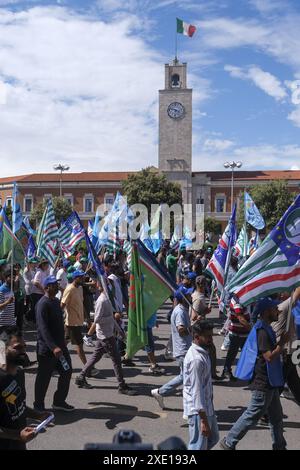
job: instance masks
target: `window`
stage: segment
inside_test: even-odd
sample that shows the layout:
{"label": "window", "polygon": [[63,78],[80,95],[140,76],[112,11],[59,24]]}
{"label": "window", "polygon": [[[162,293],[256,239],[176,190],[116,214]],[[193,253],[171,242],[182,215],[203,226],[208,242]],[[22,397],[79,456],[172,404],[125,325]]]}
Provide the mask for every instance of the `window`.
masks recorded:
{"label": "window", "polygon": [[217,213],[221,213],[225,212],[225,198],[223,197],[217,197],[216,200],[216,211]]}
{"label": "window", "polygon": [[113,205],[114,201],[114,195],[112,194],[105,194],[104,200],[105,210],[106,211],[110,210]]}
{"label": "window", "polygon": [[69,203],[71,207],[73,207],[74,201],[73,195],[71,194],[64,194],[64,199]]}
{"label": "window", "polygon": [[198,205],[203,205],[204,203],[204,199],[202,198],[197,198],[196,203]]}
{"label": "window", "polygon": [[6,204],[8,207],[12,207],[12,197],[7,197],[6,200]]}
{"label": "window", "polygon": [[94,210],[94,200],[93,195],[88,194],[84,196],[84,212],[87,213],[92,213]]}
{"label": "window", "polygon": [[32,211],[33,207],[33,196],[31,195],[25,195],[24,198],[24,212],[28,213]]}

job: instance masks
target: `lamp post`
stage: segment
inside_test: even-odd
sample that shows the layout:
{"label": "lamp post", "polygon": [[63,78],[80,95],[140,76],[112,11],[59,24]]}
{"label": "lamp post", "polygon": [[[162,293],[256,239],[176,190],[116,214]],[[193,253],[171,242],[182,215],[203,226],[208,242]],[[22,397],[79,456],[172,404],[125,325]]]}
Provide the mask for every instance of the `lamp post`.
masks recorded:
{"label": "lamp post", "polygon": [[53,167],[55,171],[60,171],[60,197],[62,197],[62,174],[64,171],[68,171],[70,168],[70,167],[66,165],[58,164],[59,165],[54,165],[54,167]]}
{"label": "lamp post", "polygon": [[233,209],[234,188],[234,172],[235,168],[241,168],[242,166],[242,162],[238,161],[238,162],[233,161],[231,162],[226,162],[225,161],[224,166],[226,169],[230,168],[232,172],[231,185],[231,213]]}

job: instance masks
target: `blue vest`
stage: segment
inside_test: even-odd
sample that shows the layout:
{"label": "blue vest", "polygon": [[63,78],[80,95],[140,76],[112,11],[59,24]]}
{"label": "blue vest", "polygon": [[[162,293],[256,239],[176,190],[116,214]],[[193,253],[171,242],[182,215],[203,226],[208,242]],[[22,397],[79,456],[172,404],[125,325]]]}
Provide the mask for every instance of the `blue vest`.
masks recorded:
{"label": "blue vest", "polygon": [[[274,347],[276,346],[276,336],[272,328],[261,320],[259,320],[254,326],[250,333],[244,346],[234,375],[241,380],[250,381],[253,377],[258,354],[257,331],[263,328],[268,335]],[[283,370],[281,358],[279,357],[271,362],[266,362],[269,382],[272,387],[280,387],[284,386]]]}

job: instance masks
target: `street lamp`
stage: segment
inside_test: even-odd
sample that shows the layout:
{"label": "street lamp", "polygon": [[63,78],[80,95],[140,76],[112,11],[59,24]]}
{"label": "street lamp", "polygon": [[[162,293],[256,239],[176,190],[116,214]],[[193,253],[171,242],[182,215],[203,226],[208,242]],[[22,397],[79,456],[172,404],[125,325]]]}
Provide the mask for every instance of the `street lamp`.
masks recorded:
{"label": "street lamp", "polygon": [[235,168],[241,168],[242,166],[242,162],[238,161],[238,162],[233,161],[231,162],[225,162],[224,165],[225,168],[228,169],[230,168],[232,172],[231,187],[231,213],[233,209],[234,188],[234,172]]}
{"label": "street lamp", "polygon": [[60,171],[60,197],[62,197],[62,174],[64,171],[68,171],[70,168],[70,167],[66,165],[58,164],[59,165],[54,165],[54,167],[53,167],[55,171]]}

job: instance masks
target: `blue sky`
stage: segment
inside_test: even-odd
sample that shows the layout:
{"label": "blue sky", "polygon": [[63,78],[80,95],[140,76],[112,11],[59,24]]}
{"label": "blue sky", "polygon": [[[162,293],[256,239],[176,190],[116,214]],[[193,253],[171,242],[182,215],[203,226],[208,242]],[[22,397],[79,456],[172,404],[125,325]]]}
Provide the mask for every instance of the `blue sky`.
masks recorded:
{"label": "blue sky", "polygon": [[158,107],[158,91],[164,84],[164,64],[174,58],[175,16],[197,26],[197,31],[193,38],[178,36],[179,60],[188,63],[188,81],[194,92],[193,170],[221,170],[227,159],[242,160],[244,170],[263,169],[300,169],[300,5],[298,0],[87,0],[28,1],[0,0],[0,148],[1,176],[26,173],[52,171],[53,165],[59,162],[69,164],[73,171],[115,171],[136,170],[149,165],[157,165]]}

